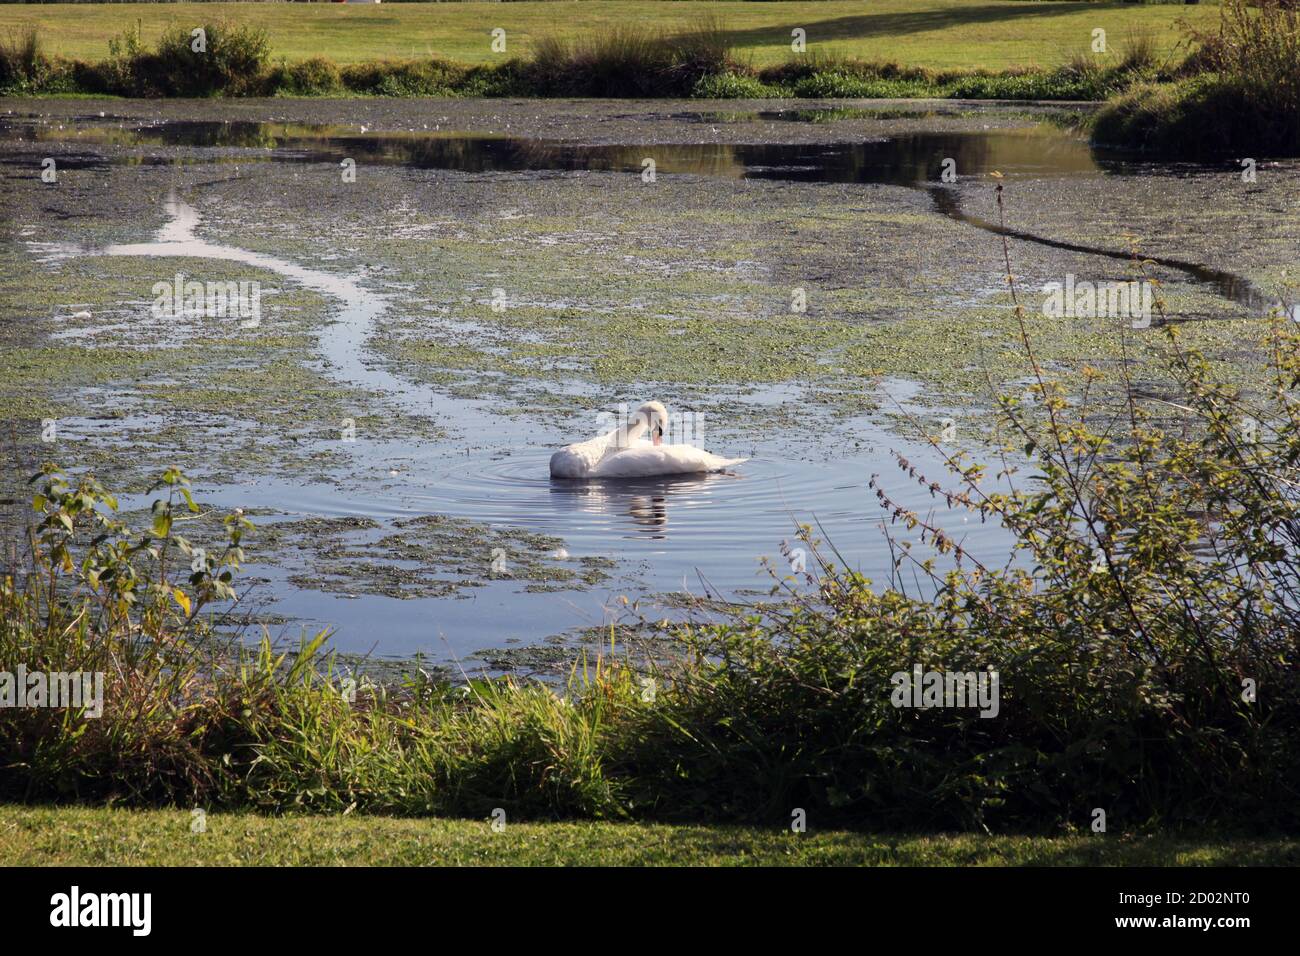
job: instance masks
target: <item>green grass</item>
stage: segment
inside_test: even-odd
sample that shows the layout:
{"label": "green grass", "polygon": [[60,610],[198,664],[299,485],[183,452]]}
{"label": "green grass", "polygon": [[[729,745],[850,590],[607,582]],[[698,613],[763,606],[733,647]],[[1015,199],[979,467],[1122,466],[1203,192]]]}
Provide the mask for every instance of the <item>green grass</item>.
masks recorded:
{"label": "green grass", "polygon": [[887,835],[810,829],[803,835],[776,828],[576,822],[534,824],[508,823],[502,832],[493,832],[488,820],[414,819],[357,816],[273,817],[251,814],[207,814],[205,833],[192,833],[189,811],[0,806],[0,857],[9,865],[640,865],[866,865],[878,866],[1057,865],[1187,866],[1208,865],[1295,865],[1300,862],[1300,839],[1095,835],[1054,837],[955,835]]}
{"label": "green grass", "polygon": [[[589,0],[585,2],[554,2],[350,5],[336,4],[241,4],[225,3],[0,5],[0,37],[34,23],[50,53],[87,60],[106,58],[109,39],[139,21],[144,41],[151,46],[169,25],[191,26],[223,17],[266,29],[274,57],[294,62],[321,55],[342,64],[388,59],[434,56],[473,65],[528,54],[535,39],[560,33],[570,41],[630,23],[676,31],[706,12],[723,16],[738,53],[758,67],[784,62],[790,54],[790,29],[806,29],[809,53],[848,56],[938,69],[1060,65],[1071,53],[1087,49],[1094,28],[1106,28],[1110,43],[1117,46],[1130,34],[1149,34],[1162,55],[1169,51],[1182,34],[1178,21],[1207,26],[1217,17],[1217,6],[1036,2],[1005,0],[826,0],[819,2],[663,2],[659,0]],[[491,52],[489,32],[496,27],[507,29],[508,45],[504,55]]]}

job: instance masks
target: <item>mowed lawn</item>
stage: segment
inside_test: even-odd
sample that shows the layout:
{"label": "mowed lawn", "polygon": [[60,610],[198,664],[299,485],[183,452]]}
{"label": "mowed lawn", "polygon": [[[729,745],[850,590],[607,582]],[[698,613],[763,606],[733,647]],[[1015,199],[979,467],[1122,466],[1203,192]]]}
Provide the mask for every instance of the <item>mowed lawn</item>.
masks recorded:
{"label": "mowed lawn", "polygon": [[657,865],[667,864],[724,865],[1292,865],[1300,862],[1300,839],[1133,837],[1091,834],[1065,837],[986,836],[978,835],[899,836],[810,829],[801,835],[779,828],[579,822],[551,823],[508,823],[495,832],[489,821],[368,817],[272,817],[250,814],[206,814],[204,832],[192,832],[193,814],[185,811],[0,806],[0,857],[8,865]]}
{"label": "mowed lawn", "polygon": [[[1152,35],[1163,50],[1171,49],[1181,34],[1180,21],[1207,26],[1218,18],[1218,6],[1043,2],[1032,0],[825,0],[814,2],[668,2],[664,0],[559,0],[553,2],[348,5],[344,4],[220,3],[0,5],[0,37],[28,24],[37,25],[50,52],[93,61],[107,57],[109,39],[137,22],[150,43],[171,23],[188,27],[223,18],[259,25],[269,34],[273,57],[294,61],[320,54],[341,63],[431,55],[471,64],[528,52],[530,40],[551,34],[569,38],[619,25],[642,24],[674,31],[706,14],[720,15],[730,30],[738,51],[759,66],[788,59],[792,28],[806,30],[809,51],[938,68],[966,67],[1056,66],[1074,52],[1088,50],[1094,29],[1103,28],[1112,49],[1134,35]],[[499,26],[507,31],[506,54],[491,52],[491,31]]]}

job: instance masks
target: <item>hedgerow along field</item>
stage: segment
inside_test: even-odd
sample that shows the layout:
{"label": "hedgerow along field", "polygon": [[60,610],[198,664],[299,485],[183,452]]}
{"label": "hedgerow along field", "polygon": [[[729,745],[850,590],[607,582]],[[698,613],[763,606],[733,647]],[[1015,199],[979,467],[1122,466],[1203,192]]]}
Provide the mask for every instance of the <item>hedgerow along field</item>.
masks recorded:
{"label": "hedgerow along field", "polygon": [[[143,41],[151,47],[168,28],[224,19],[266,30],[273,58],[294,62],[320,55],[341,64],[432,56],[472,65],[528,54],[539,39],[559,35],[572,42],[632,23],[644,28],[672,32],[707,14],[724,18],[737,53],[759,67],[784,62],[790,55],[791,29],[805,29],[810,53],[939,69],[1053,67],[1089,47],[1094,28],[1105,29],[1112,45],[1135,35],[1149,37],[1163,56],[1174,51],[1184,33],[1179,22],[1208,27],[1218,20],[1218,5],[1028,2],[1024,0],[877,0],[873,2],[668,2],[664,0],[604,0],[581,2],[387,4],[382,5],[221,3],[0,5],[0,37],[34,25],[49,54],[94,61],[107,56],[109,39],[138,23]],[[499,27],[507,31],[506,52],[492,52],[490,30]]]}

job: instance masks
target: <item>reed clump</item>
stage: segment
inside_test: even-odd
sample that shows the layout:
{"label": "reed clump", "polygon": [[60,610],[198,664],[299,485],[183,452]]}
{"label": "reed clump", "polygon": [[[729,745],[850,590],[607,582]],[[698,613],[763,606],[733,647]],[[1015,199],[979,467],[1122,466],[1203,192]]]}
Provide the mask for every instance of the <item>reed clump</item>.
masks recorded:
{"label": "reed clump", "polygon": [[544,37],[534,45],[531,58],[522,69],[528,86],[544,95],[613,97],[690,96],[700,79],[739,68],[724,24],[716,17],[703,17],[681,32],[669,34],[631,24],[616,26],[600,33],[572,40],[554,36]]}
{"label": "reed clump", "polygon": [[53,71],[53,64],[42,48],[39,32],[32,26],[24,30],[11,32],[8,36],[0,37],[0,89],[10,89],[17,93],[38,91],[47,83]]}

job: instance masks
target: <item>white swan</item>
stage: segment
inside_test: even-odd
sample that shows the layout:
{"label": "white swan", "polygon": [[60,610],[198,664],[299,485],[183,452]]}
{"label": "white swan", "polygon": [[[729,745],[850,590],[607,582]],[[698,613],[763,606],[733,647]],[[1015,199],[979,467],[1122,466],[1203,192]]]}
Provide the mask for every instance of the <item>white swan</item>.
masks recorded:
{"label": "white swan", "polygon": [[[550,476],[556,478],[634,478],[718,471],[748,459],[726,459],[689,445],[662,445],[662,437],[668,422],[668,412],[660,402],[652,401],[642,405],[628,423],[608,433],[586,441],[568,445],[553,454],[550,460]],[[652,441],[643,437],[647,431],[651,433]]]}

